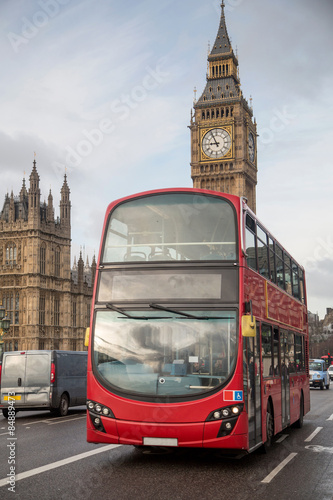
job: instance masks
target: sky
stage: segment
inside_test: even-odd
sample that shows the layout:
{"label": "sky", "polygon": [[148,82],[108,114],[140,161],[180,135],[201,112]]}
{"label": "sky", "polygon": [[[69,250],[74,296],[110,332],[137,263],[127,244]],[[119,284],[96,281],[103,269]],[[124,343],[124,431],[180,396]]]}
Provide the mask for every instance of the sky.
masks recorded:
{"label": "sky", "polygon": [[[85,260],[98,253],[104,215],[108,204],[115,199],[146,190],[170,187],[192,187],[190,167],[190,119],[195,87],[199,98],[205,87],[208,45],[214,43],[221,13],[220,0],[0,0],[0,59],[2,63],[0,82],[0,163],[1,167],[0,206],[7,192],[19,195],[24,176],[28,187],[34,157],[37,163],[42,199],[46,201],[51,188],[57,217],[59,213],[60,191],[66,173],[71,193],[72,213],[72,261],[82,249]],[[333,0],[225,0],[226,23],[234,51],[238,54],[241,84],[244,97],[252,103],[258,130],[258,162],[257,217],[306,270],[309,310],[323,318],[327,307],[333,307],[333,226],[332,222],[333,66]]]}

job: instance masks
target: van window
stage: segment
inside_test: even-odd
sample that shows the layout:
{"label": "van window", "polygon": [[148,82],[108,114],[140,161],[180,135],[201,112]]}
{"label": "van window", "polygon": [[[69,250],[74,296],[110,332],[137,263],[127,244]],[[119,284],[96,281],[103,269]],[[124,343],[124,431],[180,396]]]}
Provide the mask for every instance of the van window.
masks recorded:
{"label": "van window", "polygon": [[27,355],[26,368],[26,379],[25,383],[26,387],[42,386],[46,386],[50,384],[50,356],[47,354],[34,354],[32,355]]}

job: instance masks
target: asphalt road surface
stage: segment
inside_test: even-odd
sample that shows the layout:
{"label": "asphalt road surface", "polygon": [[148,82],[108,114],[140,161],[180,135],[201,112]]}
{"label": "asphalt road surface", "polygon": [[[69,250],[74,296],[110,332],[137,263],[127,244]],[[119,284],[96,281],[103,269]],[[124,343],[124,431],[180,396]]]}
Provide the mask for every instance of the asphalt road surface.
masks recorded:
{"label": "asphalt road surface", "polygon": [[303,429],[289,429],[278,436],[271,450],[266,455],[258,451],[239,460],[223,458],[215,451],[177,449],[170,453],[150,453],[148,449],[143,453],[131,446],[97,445],[87,443],[85,433],[85,411],[83,407],[71,409],[67,417],[52,417],[49,412],[22,412],[17,414],[14,437],[10,435],[7,420],[0,414],[0,499],[31,500],[75,499],[136,500],[188,500],[228,499],[243,500],[333,500],[333,387],[329,390],[311,390],[311,412],[305,416]]}

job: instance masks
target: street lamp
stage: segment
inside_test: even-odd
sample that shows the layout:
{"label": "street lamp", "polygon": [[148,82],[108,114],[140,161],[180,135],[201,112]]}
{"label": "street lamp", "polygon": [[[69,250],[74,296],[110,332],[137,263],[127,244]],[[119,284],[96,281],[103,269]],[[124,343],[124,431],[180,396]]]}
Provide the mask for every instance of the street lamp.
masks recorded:
{"label": "street lamp", "polygon": [[0,360],[1,362],[3,351],[3,342],[2,338],[4,334],[8,333],[8,331],[10,327],[10,320],[7,316],[6,318],[6,313],[5,309],[1,304],[0,309]]}

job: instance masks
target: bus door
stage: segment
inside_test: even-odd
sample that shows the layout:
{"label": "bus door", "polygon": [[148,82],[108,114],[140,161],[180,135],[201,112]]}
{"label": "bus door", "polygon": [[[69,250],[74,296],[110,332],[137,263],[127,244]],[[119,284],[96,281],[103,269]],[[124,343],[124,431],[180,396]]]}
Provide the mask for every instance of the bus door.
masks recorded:
{"label": "bus door", "polygon": [[286,331],[280,330],[280,337],[281,359],[281,401],[282,423],[282,427],[284,428],[288,426],[290,422],[290,396],[289,373],[288,367],[289,365],[289,357],[288,334]]}
{"label": "bus door", "polygon": [[261,383],[260,344],[260,326],[257,324],[256,337],[249,337],[244,340],[245,347],[244,350],[244,372],[244,389],[246,394],[248,415],[249,435],[249,447],[251,448],[262,441],[261,402]]}

